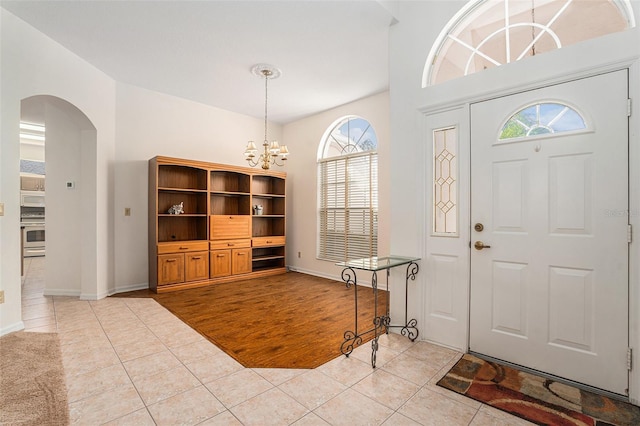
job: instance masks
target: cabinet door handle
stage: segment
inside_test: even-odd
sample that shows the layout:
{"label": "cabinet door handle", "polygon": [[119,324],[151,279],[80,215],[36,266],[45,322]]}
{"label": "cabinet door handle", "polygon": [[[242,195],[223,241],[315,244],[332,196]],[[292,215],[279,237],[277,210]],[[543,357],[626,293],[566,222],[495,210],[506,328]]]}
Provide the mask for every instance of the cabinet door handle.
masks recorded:
{"label": "cabinet door handle", "polygon": [[195,256],[197,257],[193,257],[190,259],[195,260],[200,260],[201,258],[201,256]]}
{"label": "cabinet door handle", "polygon": [[168,263],[176,262],[176,259],[169,259],[165,261]]}
{"label": "cabinet door handle", "polygon": [[232,247],[236,245],[231,243],[230,243],[226,244],[229,246],[227,247]]}
{"label": "cabinet door handle", "polygon": [[271,240],[267,240],[266,243],[269,244],[273,242]]}
{"label": "cabinet door handle", "polygon": [[239,256],[243,256],[246,254],[241,252],[236,254]]}
{"label": "cabinet door handle", "polygon": [[225,257],[225,255],[221,254],[217,254],[217,257],[220,258]]}
{"label": "cabinet door handle", "polygon": [[187,250],[190,248],[188,247],[179,247],[179,250]]}

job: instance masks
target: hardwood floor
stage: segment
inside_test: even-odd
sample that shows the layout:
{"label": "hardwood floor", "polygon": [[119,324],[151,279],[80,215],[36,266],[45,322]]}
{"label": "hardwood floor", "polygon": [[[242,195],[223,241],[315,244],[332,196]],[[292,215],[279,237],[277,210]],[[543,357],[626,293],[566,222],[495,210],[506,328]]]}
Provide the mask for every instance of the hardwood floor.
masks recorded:
{"label": "hardwood floor", "polygon": [[[345,283],[294,272],[289,272],[281,275],[214,285],[206,287],[159,294],[145,290],[119,294],[113,297],[151,297],[246,367],[265,368],[314,368],[341,355],[340,349],[345,331],[354,329],[354,287],[346,288]],[[362,333],[373,327],[373,289],[359,286],[358,291],[358,331]],[[378,314],[386,312],[387,291],[378,291]],[[373,333],[363,336],[363,343],[372,339]]]}

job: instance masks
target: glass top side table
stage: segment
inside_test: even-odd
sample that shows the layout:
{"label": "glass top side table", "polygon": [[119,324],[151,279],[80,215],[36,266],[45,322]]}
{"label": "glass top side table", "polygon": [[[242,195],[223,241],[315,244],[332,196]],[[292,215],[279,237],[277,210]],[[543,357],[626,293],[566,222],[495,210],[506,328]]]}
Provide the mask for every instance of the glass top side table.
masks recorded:
{"label": "glass top side table", "polygon": [[[385,257],[374,257],[358,259],[354,259],[336,263],[337,266],[343,267],[342,278],[348,288],[354,286],[355,311],[354,330],[347,330],[344,334],[344,340],[341,346],[341,353],[348,357],[357,345],[362,344],[362,336],[373,332],[371,364],[375,368],[379,336],[384,333],[388,333],[389,328],[396,327],[401,328],[401,334],[413,341],[418,337],[417,319],[408,320],[407,316],[408,298],[408,284],[410,279],[414,281],[419,269],[417,262],[421,258],[396,256],[392,255]],[[405,320],[403,325],[391,325],[389,313],[389,297],[387,297],[385,311],[382,315],[378,315],[378,289],[377,276],[379,271],[386,271],[386,288],[388,292],[390,269],[407,264],[405,280]],[[373,328],[359,333],[358,328],[358,291],[356,270],[360,270],[373,272],[371,284],[374,294],[374,311]]]}

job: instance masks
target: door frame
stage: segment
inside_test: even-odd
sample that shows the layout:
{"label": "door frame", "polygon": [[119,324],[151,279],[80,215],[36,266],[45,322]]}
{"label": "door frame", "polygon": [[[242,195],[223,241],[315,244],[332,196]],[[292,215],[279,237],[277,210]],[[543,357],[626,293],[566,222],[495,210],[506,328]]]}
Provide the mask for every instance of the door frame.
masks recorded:
{"label": "door frame", "polygon": [[[615,71],[628,69],[628,84],[629,96],[632,101],[629,122],[629,210],[628,214],[634,233],[629,249],[629,347],[633,349],[632,358],[632,369],[629,374],[629,401],[640,406],[640,212],[640,114],[638,110],[640,103],[640,61],[634,59],[587,69],[572,74],[550,79],[534,81],[519,86],[484,92],[450,102],[421,108],[416,111],[421,125],[425,171],[425,194],[423,208],[425,220],[422,258],[426,271],[419,297],[418,318],[422,333],[422,339],[447,346],[465,352],[469,349],[470,275],[470,258],[471,250],[469,243],[471,222],[470,209],[470,175],[471,161],[470,157],[471,141],[470,114],[471,104],[523,92]],[[462,293],[455,294],[456,304],[466,308],[454,318],[456,332],[450,338],[443,338],[442,317],[432,310],[433,296],[437,289],[437,273],[432,271],[434,251],[439,252],[434,236],[430,235],[432,216],[431,177],[433,172],[432,161],[432,129],[444,126],[442,117],[452,115],[451,124],[459,125],[460,169],[459,189],[461,207],[459,214],[460,231],[459,238],[463,242],[452,249],[454,254],[459,257],[461,267],[466,269],[465,282],[458,282],[457,289],[464,289]]]}

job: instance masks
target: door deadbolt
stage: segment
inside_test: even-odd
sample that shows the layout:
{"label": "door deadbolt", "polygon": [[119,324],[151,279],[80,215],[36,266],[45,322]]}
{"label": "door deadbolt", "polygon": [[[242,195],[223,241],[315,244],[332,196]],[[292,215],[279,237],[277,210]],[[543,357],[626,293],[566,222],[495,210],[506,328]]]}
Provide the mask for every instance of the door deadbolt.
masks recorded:
{"label": "door deadbolt", "polygon": [[483,231],[484,227],[482,223],[476,223],[474,226],[475,231],[479,232]]}
{"label": "door deadbolt", "polygon": [[481,250],[485,248],[489,248],[491,247],[490,245],[486,245],[481,241],[476,241],[474,245],[475,249],[477,250]]}

